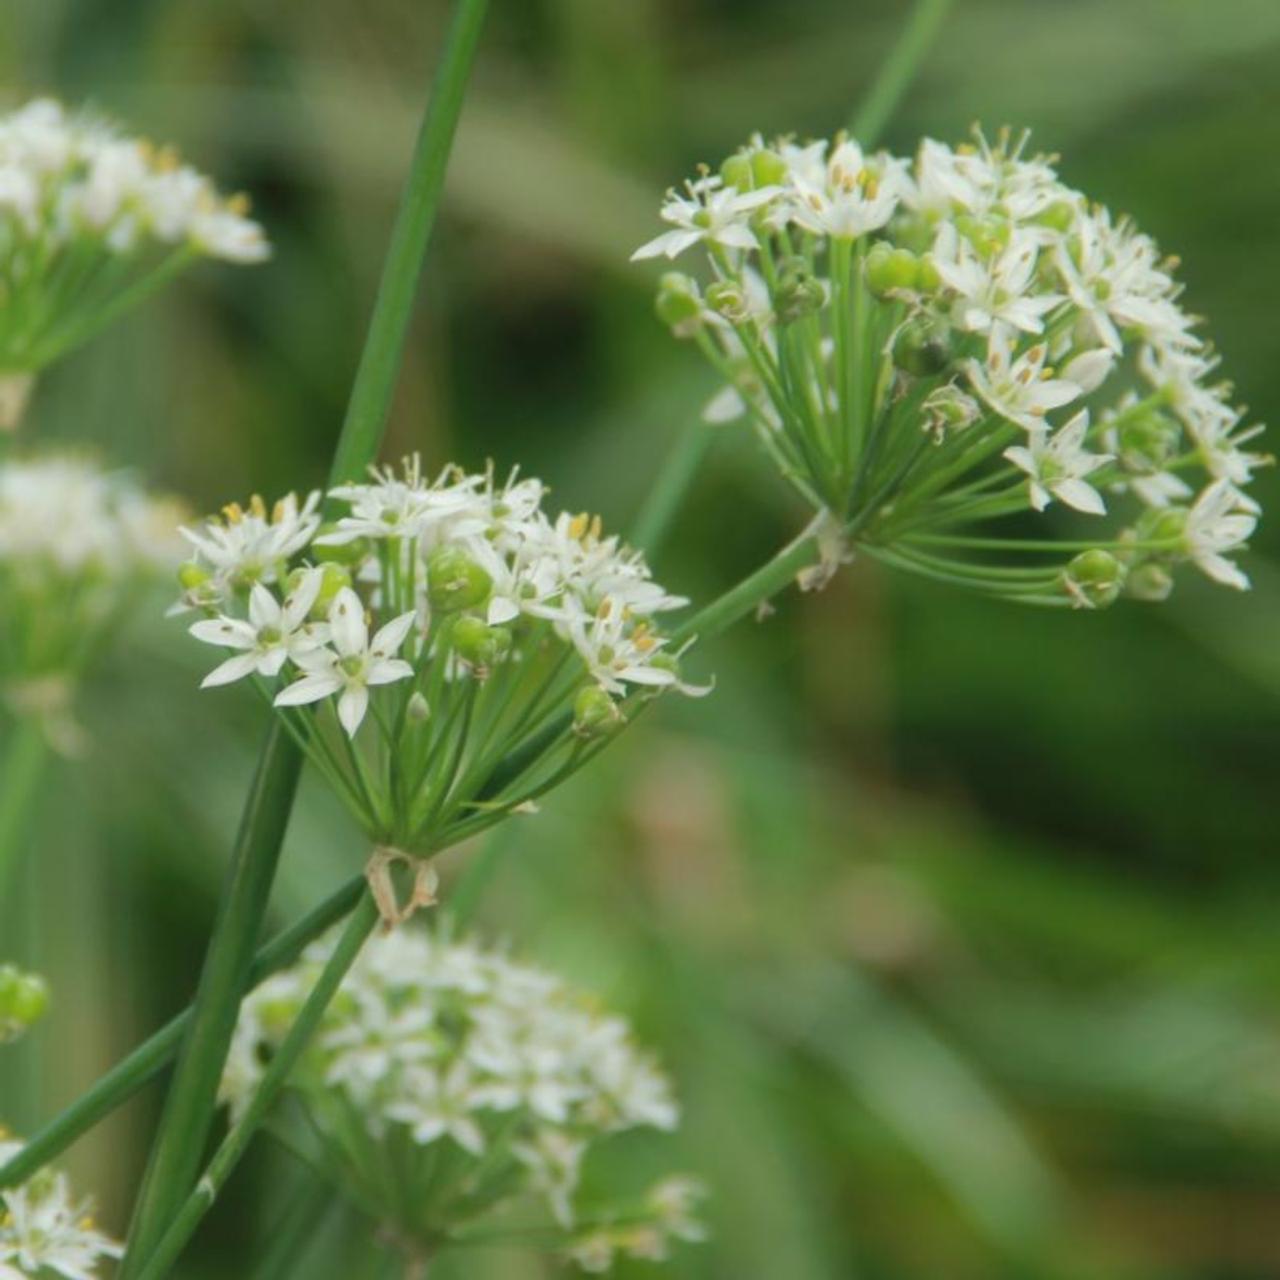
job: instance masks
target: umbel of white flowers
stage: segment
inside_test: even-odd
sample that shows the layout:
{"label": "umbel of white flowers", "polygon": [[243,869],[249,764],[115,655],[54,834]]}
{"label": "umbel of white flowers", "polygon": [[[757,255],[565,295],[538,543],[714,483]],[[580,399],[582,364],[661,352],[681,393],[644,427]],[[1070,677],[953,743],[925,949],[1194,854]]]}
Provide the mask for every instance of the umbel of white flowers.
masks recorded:
{"label": "umbel of white flowers", "polygon": [[18,1039],[37,1021],[44,1015],[49,1003],[48,985],[39,975],[22,971],[12,964],[0,964],[0,1045]]}
{"label": "umbel of white flowers", "polygon": [[1244,425],[1228,384],[1217,380],[1218,360],[1183,307],[1174,267],[1146,234],[1059,180],[1052,157],[1026,155],[1026,139],[1002,131],[994,143],[975,130],[975,143],[953,148],[926,138],[913,161],[863,149],[848,135],[806,143],[756,137],[722,164],[669,193],[660,214],[671,227],[633,255],[676,257],[695,247],[706,253],[705,276],[664,275],[657,310],[677,336],[694,341],[725,382],[704,413],[712,423],[747,417],[780,470],[818,513],[817,527],[843,545],[828,555],[834,564],[854,546],[896,567],[1030,603],[1101,607],[1123,593],[1147,600],[1167,597],[1175,567],[1189,561],[1217,582],[1243,589],[1249,581],[1229,556],[1252,535],[1259,509],[1244,489],[1264,457],[1245,448],[1262,428]]}
{"label": "umbel of white flowers", "polygon": [[[573,1257],[587,1270],[605,1271],[617,1252],[661,1261],[674,1240],[703,1238],[692,1209],[701,1192],[690,1178],[669,1178],[633,1202],[584,1203],[578,1187],[583,1163],[594,1149],[625,1129],[674,1130],[679,1116],[667,1078],[634,1046],[626,1023],[570,991],[559,979],[479,947],[404,928],[368,941],[288,1083],[307,1120],[297,1136],[319,1141],[318,1163],[410,1258],[426,1258],[451,1245],[500,1237],[516,1215],[523,1238]],[[245,1000],[221,1088],[233,1119],[248,1102],[332,951],[328,942],[314,945],[296,966],[267,980]]]}
{"label": "umbel of white flowers", "polygon": [[[451,467],[430,479],[413,457],[399,470],[374,470],[370,482],[340,486],[328,498],[343,514],[322,525],[318,492],[301,502],[291,495],[269,511],[259,498],[185,533],[196,554],[179,572],[184,594],[177,608],[207,615],[190,628],[197,640],[231,651],[203,682],[212,687],[247,678],[260,690],[378,847],[369,870],[386,919],[397,917],[388,888],[389,863],[405,860],[419,865],[414,906],[432,901],[433,876],[413,855],[433,852],[522,809],[584,762],[625,721],[627,708],[670,689],[693,695],[655,618],[686,603],[654,582],[641,555],[602,533],[598,517],[543,514],[543,484],[514,474],[504,482]],[[503,777],[499,768],[514,755],[521,767]]]}
{"label": "umbel of white flowers", "polygon": [[[95,1228],[90,1202],[74,1197],[66,1175],[46,1168],[18,1187],[0,1190],[0,1277],[4,1280],[45,1280],[53,1276],[74,1280],[94,1280],[104,1263],[121,1255],[122,1248]],[[20,1151],[23,1144],[9,1139],[0,1127],[0,1167]]]}
{"label": "umbel of white flowers", "polygon": [[210,180],[182,162],[174,151],[122,133],[111,123],[90,113],[71,114],[55,101],[40,98],[0,118],[0,396],[0,429],[13,429],[20,419],[36,373],[193,261],[205,256],[235,263],[255,263],[267,258],[270,249],[260,226],[249,218],[246,197],[220,195]]}
{"label": "umbel of white flowers", "polygon": [[53,745],[74,754],[81,736],[69,714],[73,692],[88,665],[96,660],[140,593],[173,572],[181,558],[181,544],[173,529],[182,509],[173,500],[149,496],[126,474],[107,472],[85,455],[56,454],[0,461],[0,694],[11,713],[41,719]]}

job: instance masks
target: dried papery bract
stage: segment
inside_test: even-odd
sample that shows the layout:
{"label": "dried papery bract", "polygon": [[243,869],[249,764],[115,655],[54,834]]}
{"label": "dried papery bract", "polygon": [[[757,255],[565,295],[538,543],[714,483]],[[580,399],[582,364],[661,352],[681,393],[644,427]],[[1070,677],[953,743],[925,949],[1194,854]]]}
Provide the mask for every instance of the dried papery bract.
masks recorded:
{"label": "dried papery bract", "polygon": [[182,510],[173,500],[150,496],[126,474],[108,472],[88,457],[69,453],[0,460],[0,691],[9,713],[41,722],[52,745],[72,755],[84,744],[72,713],[73,695],[86,670],[97,660],[146,589],[170,575],[181,559],[181,543],[175,532]]}
{"label": "dried papery bract", "polygon": [[210,180],[182,161],[174,151],[128,135],[95,114],[69,112],[55,101],[40,98],[0,118],[0,422],[0,432],[18,427],[37,372],[81,343],[191,263],[206,257],[244,265],[266,259],[270,250],[261,227],[247,216],[247,199],[221,195]]}
{"label": "dried papery bract", "polygon": [[[623,1130],[676,1128],[679,1114],[668,1082],[652,1061],[634,1046],[626,1023],[572,992],[559,979],[476,945],[411,928],[370,940],[349,972],[288,1084],[322,1149],[321,1166],[382,1228],[382,1237],[412,1258],[430,1257],[451,1244],[497,1237],[518,1211],[527,1238],[548,1250],[564,1251],[589,1271],[604,1270],[616,1253],[661,1260],[675,1241],[703,1238],[694,1210],[701,1191],[691,1179],[669,1178],[637,1200],[590,1204],[579,1193],[580,1170],[593,1151]],[[331,943],[315,944],[299,964],[262,984],[244,1003],[221,1091],[234,1120],[249,1100],[330,953]]]}
{"label": "dried papery bract", "polygon": [[817,582],[854,546],[896,567],[1025,602],[1097,608],[1120,596],[1163,598],[1176,567],[1188,561],[1217,582],[1243,589],[1248,580],[1231,558],[1253,532],[1259,507],[1243,490],[1265,457],[1247,448],[1256,434],[1217,375],[1217,358],[1183,307],[1175,267],[1147,235],[1059,180],[1053,158],[1027,154],[1025,138],[1002,132],[993,143],[975,130],[975,142],[954,148],[925,139],[913,161],[863,149],[847,135],[805,144],[755,137],[713,173],[707,170],[666,199],[661,216],[672,228],[637,251],[637,259],[704,251],[708,271],[699,279],[672,271],[661,278],[656,309],[677,337],[695,342],[726,382],[704,415],[713,423],[748,417],[775,464],[818,514],[821,530],[840,529],[846,550],[829,540]]}
{"label": "dried papery bract", "polygon": [[[46,1168],[19,1186],[0,1190],[0,1275],[9,1280],[45,1280],[52,1276],[89,1280],[105,1275],[109,1260],[120,1257],[122,1248],[96,1228],[90,1202],[74,1196],[66,1175]],[[0,1127],[0,1167],[21,1149],[22,1143],[10,1139]]]}
{"label": "dried papery bract", "polygon": [[[258,499],[186,533],[196,555],[181,571],[183,609],[206,615],[190,628],[195,638],[230,652],[204,681],[206,687],[251,678],[357,818],[376,848],[369,864],[370,883],[390,925],[433,898],[434,881],[414,863],[530,804],[605,743],[637,702],[666,691],[703,692],[686,683],[656,619],[686,603],[654,582],[641,555],[603,532],[598,518],[563,513],[553,520],[542,511],[543,485],[534,479],[446,470],[431,478],[410,458],[400,470],[378,469],[367,483],[339,486],[328,497],[341,514],[322,525],[317,494],[268,507]],[[415,885],[408,903],[396,905],[392,871],[407,862]],[[525,759],[516,776],[494,783],[499,765],[514,754]]]}

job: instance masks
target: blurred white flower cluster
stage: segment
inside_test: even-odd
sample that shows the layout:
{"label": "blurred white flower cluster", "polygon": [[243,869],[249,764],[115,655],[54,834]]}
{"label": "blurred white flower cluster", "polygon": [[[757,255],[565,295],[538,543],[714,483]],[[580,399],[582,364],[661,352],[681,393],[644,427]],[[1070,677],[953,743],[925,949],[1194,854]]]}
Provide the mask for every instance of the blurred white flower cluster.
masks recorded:
{"label": "blurred white flower cluster", "polygon": [[405,850],[429,845],[458,817],[485,818],[476,802],[499,759],[553,725],[563,726],[549,741],[551,771],[536,771],[524,788],[486,801],[490,818],[528,802],[561,767],[570,767],[621,722],[628,695],[700,691],[685,683],[654,617],[687,603],[654,582],[641,555],[602,533],[598,518],[562,514],[552,521],[542,510],[544,487],[537,480],[446,470],[432,479],[410,458],[400,470],[377,470],[369,483],[342,485],[329,496],[343,514],[322,525],[318,493],[301,503],[291,496],[270,510],[258,499],[186,533],[196,556],[181,569],[182,609],[208,614],[190,628],[197,640],[233,651],[203,682],[215,686],[251,676],[377,840]]}
{"label": "blurred white flower cluster", "polygon": [[[541,1202],[547,1212],[530,1236],[550,1248],[571,1250],[588,1269],[600,1270],[616,1249],[660,1258],[673,1238],[700,1238],[692,1207],[698,1193],[688,1179],[659,1184],[639,1205],[580,1206],[577,1194],[584,1157],[612,1134],[644,1127],[671,1131],[679,1114],[666,1077],[635,1047],[625,1021],[599,1012],[555,977],[466,942],[452,942],[415,930],[401,930],[371,938],[347,976],[289,1083],[322,1147],[320,1162],[410,1253],[478,1239],[513,1208]],[[330,954],[332,943],[315,944],[295,967],[265,981],[244,1002],[221,1091],[234,1119],[252,1096],[275,1047],[281,1043]]]}
{"label": "blurred white flower cluster", "polygon": [[72,453],[0,461],[0,688],[12,712],[43,717],[52,734],[69,727],[64,717],[73,687],[86,666],[100,656],[106,640],[146,586],[173,572],[182,557],[176,528],[183,511],[174,501],[149,495],[125,474],[106,472],[89,458]]}
{"label": "blurred white flower cluster", "polygon": [[89,113],[70,113],[55,101],[40,98],[0,118],[0,280],[4,303],[0,316],[0,425],[15,425],[32,374],[80,342],[187,262],[206,256],[236,263],[255,263],[267,258],[270,249],[260,226],[248,217],[245,197],[221,195],[209,179],[181,161],[174,151],[122,133],[112,124]]}
{"label": "blurred white flower cluster", "polygon": [[[667,198],[661,216],[672,228],[637,251],[637,259],[704,249],[710,274],[702,280],[671,272],[660,282],[658,312],[678,336],[695,340],[726,382],[705,415],[715,422],[748,415],[778,466],[812,505],[840,522],[850,543],[901,568],[1028,602],[1096,607],[1120,595],[1163,599],[1176,566],[1188,560],[1217,582],[1243,589],[1248,579],[1229,557],[1253,532],[1259,507],[1243,490],[1264,458],[1247,447],[1261,428],[1245,426],[1214,356],[1182,304],[1174,267],[1147,235],[1059,180],[1051,157],[1026,155],[1026,139],[1003,131],[993,143],[975,130],[975,142],[954,148],[925,139],[913,162],[882,152],[867,154],[848,136],[805,144],[756,137],[714,172],[706,171]],[[1033,517],[1058,503],[1089,518],[1064,528]],[[1124,513],[1116,525],[1098,530],[1110,507]],[[1002,521],[979,537],[969,527]]]}
{"label": "blurred white flower cluster", "polygon": [[[0,1280],[43,1280],[54,1275],[69,1280],[93,1280],[106,1272],[98,1270],[103,1262],[121,1256],[122,1248],[96,1229],[89,1202],[75,1198],[65,1175],[45,1168],[19,1187],[0,1190]],[[20,1151],[23,1144],[9,1140],[0,1128],[0,1167]]]}

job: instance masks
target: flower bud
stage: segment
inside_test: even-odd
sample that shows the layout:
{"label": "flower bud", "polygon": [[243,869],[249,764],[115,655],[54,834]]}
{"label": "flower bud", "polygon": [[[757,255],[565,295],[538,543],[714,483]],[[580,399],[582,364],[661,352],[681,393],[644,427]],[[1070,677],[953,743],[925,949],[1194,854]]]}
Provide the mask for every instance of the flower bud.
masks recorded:
{"label": "flower bud", "polygon": [[1068,563],[1063,576],[1063,587],[1079,607],[1100,608],[1111,604],[1118,597],[1126,575],[1125,567],[1115,555],[1101,548],[1095,548],[1077,555]]}
{"label": "flower bud", "polygon": [[706,300],[709,307],[731,323],[738,324],[745,322],[750,317],[750,301],[740,282],[736,280],[718,280],[707,287]]}
{"label": "flower bud", "polygon": [[676,337],[684,338],[694,336],[703,324],[703,306],[698,294],[697,283],[690,277],[678,272],[668,272],[661,277],[655,303],[655,310],[659,319],[670,328]]}
{"label": "flower bud", "polygon": [[493,582],[488,572],[459,547],[444,545],[433,550],[427,561],[428,586],[427,595],[432,609],[445,613],[458,611],[483,604],[489,596]]}
{"label": "flower bud", "polygon": [[416,723],[423,723],[430,718],[431,712],[429,704],[425,696],[419,691],[415,691],[411,696],[407,705],[406,712],[408,719]]}
{"label": "flower bud", "polygon": [[579,737],[590,740],[607,734],[620,724],[623,716],[612,697],[603,689],[596,685],[589,685],[581,689],[574,700],[573,730]]}
{"label": "flower bud", "polygon": [[177,575],[180,586],[187,592],[197,591],[209,582],[212,575],[208,568],[196,561],[186,561],[179,567]]}
{"label": "flower bud", "polygon": [[1170,507],[1147,510],[1139,520],[1133,532],[1139,542],[1168,544],[1172,547],[1180,546],[1184,538],[1187,524],[1188,512],[1184,507]]}
{"label": "flower bud", "polygon": [[887,243],[881,242],[873,246],[866,258],[864,273],[867,285],[873,295],[882,298],[894,292],[916,289],[919,281],[921,261],[907,249],[890,247]]}
{"label": "flower bud", "polygon": [[893,357],[896,365],[906,372],[921,377],[935,375],[943,371],[951,361],[953,350],[952,330],[936,321],[921,318],[910,321],[901,328],[894,344]]}
{"label": "flower bud", "polygon": [[813,275],[804,259],[796,258],[787,261],[780,271],[773,295],[774,308],[780,323],[790,323],[817,312],[826,302],[826,293],[823,284]]}
{"label": "flower bud", "polygon": [[1154,563],[1146,563],[1130,571],[1125,583],[1125,592],[1128,597],[1145,602],[1158,603],[1167,599],[1173,590],[1173,579],[1171,573],[1164,566]]}
{"label": "flower bud", "polygon": [[1118,450],[1121,463],[1127,471],[1142,474],[1160,471],[1176,453],[1180,439],[1180,429],[1177,424],[1155,409],[1144,412],[1124,415],[1117,429]]}
{"label": "flower bud", "polygon": [[505,627],[488,625],[481,619],[471,616],[462,616],[454,623],[451,637],[454,650],[462,660],[478,672],[485,672],[509,652],[511,645],[511,632]]}
{"label": "flower bud", "polygon": [[980,407],[977,401],[953,383],[947,383],[930,393],[920,407],[924,418],[924,428],[940,440],[948,433],[961,430],[973,423],[980,415]]}
{"label": "flower bud", "polygon": [[787,165],[778,153],[769,148],[760,147],[749,151],[741,151],[727,158],[721,166],[720,175],[726,187],[732,187],[744,192],[781,184],[787,179]]}
{"label": "flower bud", "polygon": [[0,966],[0,1042],[18,1037],[43,1016],[48,1007],[49,995],[47,984],[37,975],[24,973],[11,965]]}

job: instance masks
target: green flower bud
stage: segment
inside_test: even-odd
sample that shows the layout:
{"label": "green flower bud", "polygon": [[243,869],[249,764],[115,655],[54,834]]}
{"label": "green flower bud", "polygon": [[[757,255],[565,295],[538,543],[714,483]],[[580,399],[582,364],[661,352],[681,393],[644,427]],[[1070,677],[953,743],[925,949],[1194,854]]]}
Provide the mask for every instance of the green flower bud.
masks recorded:
{"label": "green flower bud", "polygon": [[446,545],[436,548],[427,559],[427,594],[431,607],[438,612],[449,613],[479,606],[489,598],[493,582],[487,571],[459,548]]}
{"label": "green flower bud", "polygon": [[1177,424],[1156,410],[1123,416],[1117,431],[1120,461],[1127,470],[1141,474],[1160,471],[1176,453],[1180,439],[1180,429]]}
{"label": "green flower bud", "polygon": [[676,272],[668,272],[661,277],[655,303],[655,310],[659,319],[671,328],[674,335],[681,338],[694,336],[703,324],[703,309],[696,282],[689,276]]}
{"label": "green flower bud", "polygon": [[622,714],[612,697],[603,689],[596,685],[587,685],[575,697],[573,709],[573,731],[580,737],[587,739],[597,738],[613,731],[622,721]]}
{"label": "green flower bud", "polygon": [[1098,608],[1110,605],[1118,597],[1126,576],[1125,567],[1115,555],[1103,549],[1095,548],[1077,555],[1069,562],[1064,573],[1063,585],[1068,594],[1082,607]]}
{"label": "green flower bud", "polygon": [[186,591],[195,591],[209,582],[212,576],[209,570],[198,562],[193,560],[185,562],[179,567],[177,575],[180,586]]}
{"label": "green flower bud", "polygon": [[430,718],[431,712],[429,704],[425,696],[419,691],[415,691],[410,698],[406,710],[407,718],[416,723],[423,723]]}
{"label": "green flower bud", "polygon": [[[325,544],[317,541],[313,543],[309,551],[318,563],[334,563],[351,566],[358,563],[367,557],[371,549],[367,538],[357,538],[350,541],[337,544]],[[328,523],[320,526],[317,532],[317,538],[337,532],[339,527],[334,523]]]}
{"label": "green flower bud", "polygon": [[942,279],[931,257],[926,256],[918,259],[916,287],[919,291],[925,293],[935,293],[941,288]]}
{"label": "green flower bud", "polygon": [[1179,547],[1184,539],[1188,515],[1186,508],[1172,507],[1148,510],[1138,521],[1133,531],[1136,540],[1146,543],[1158,543],[1167,544],[1171,547]]}
{"label": "green flower bud", "polygon": [[45,1014],[49,1003],[49,992],[46,982],[37,975],[24,973],[11,965],[0,966],[0,1042],[18,1037]]}
{"label": "green flower bud", "polygon": [[787,165],[778,153],[769,148],[762,147],[748,151],[741,151],[727,158],[721,165],[720,175],[726,187],[732,187],[744,192],[781,184],[787,179]]}
{"label": "green flower bud", "polygon": [[510,651],[512,640],[510,631],[505,627],[488,625],[481,619],[471,616],[462,616],[454,623],[451,637],[454,650],[462,660],[478,672],[486,671],[503,658]]}
{"label": "green flower bud", "polygon": [[773,296],[774,308],[780,323],[790,323],[817,312],[826,304],[826,288],[810,271],[807,263],[801,258],[787,260],[779,274]]}
{"label": "green flower bud", "polygon": [[946,369],[952,359],[954,346],[951,329],[935,320],[920,318],[909,322],[902,327],[894,344],[893,357],[896,365],[906,372],[921,377],[935,375]]}
{"label": "green flower bud", "polygon": [[917,289],[919,280],[921,263],[919,259],[907,249],[892,247],[886,243],[880,242],[873,246],[867,256],[864,269],[867,286],[876,297],[883,297],[892,292]]}
{"label": "green flower bud", "polygon": [[708,286],[706,293],[707,304],[717,313],[734,324],[744,323],[750,316],[750,302],[740,282],[736,280],[719,280]]}
{"label": "green flower bud", "polygon": [[721,166],[720,175],[726,187],[732,187],[743,192],[753,189],[754,175],[750,156],[743,152],[739,152],[725,159]]}
{"label": "green flower bud", "polygon": [[1168,569],[1156,563],[1145,563],[1130,571],[1125,583],[1125,592],[1131,598],[1145,602],[1158,603],[1167,599],[1171,593],[1174,585],[1172,576]]}

